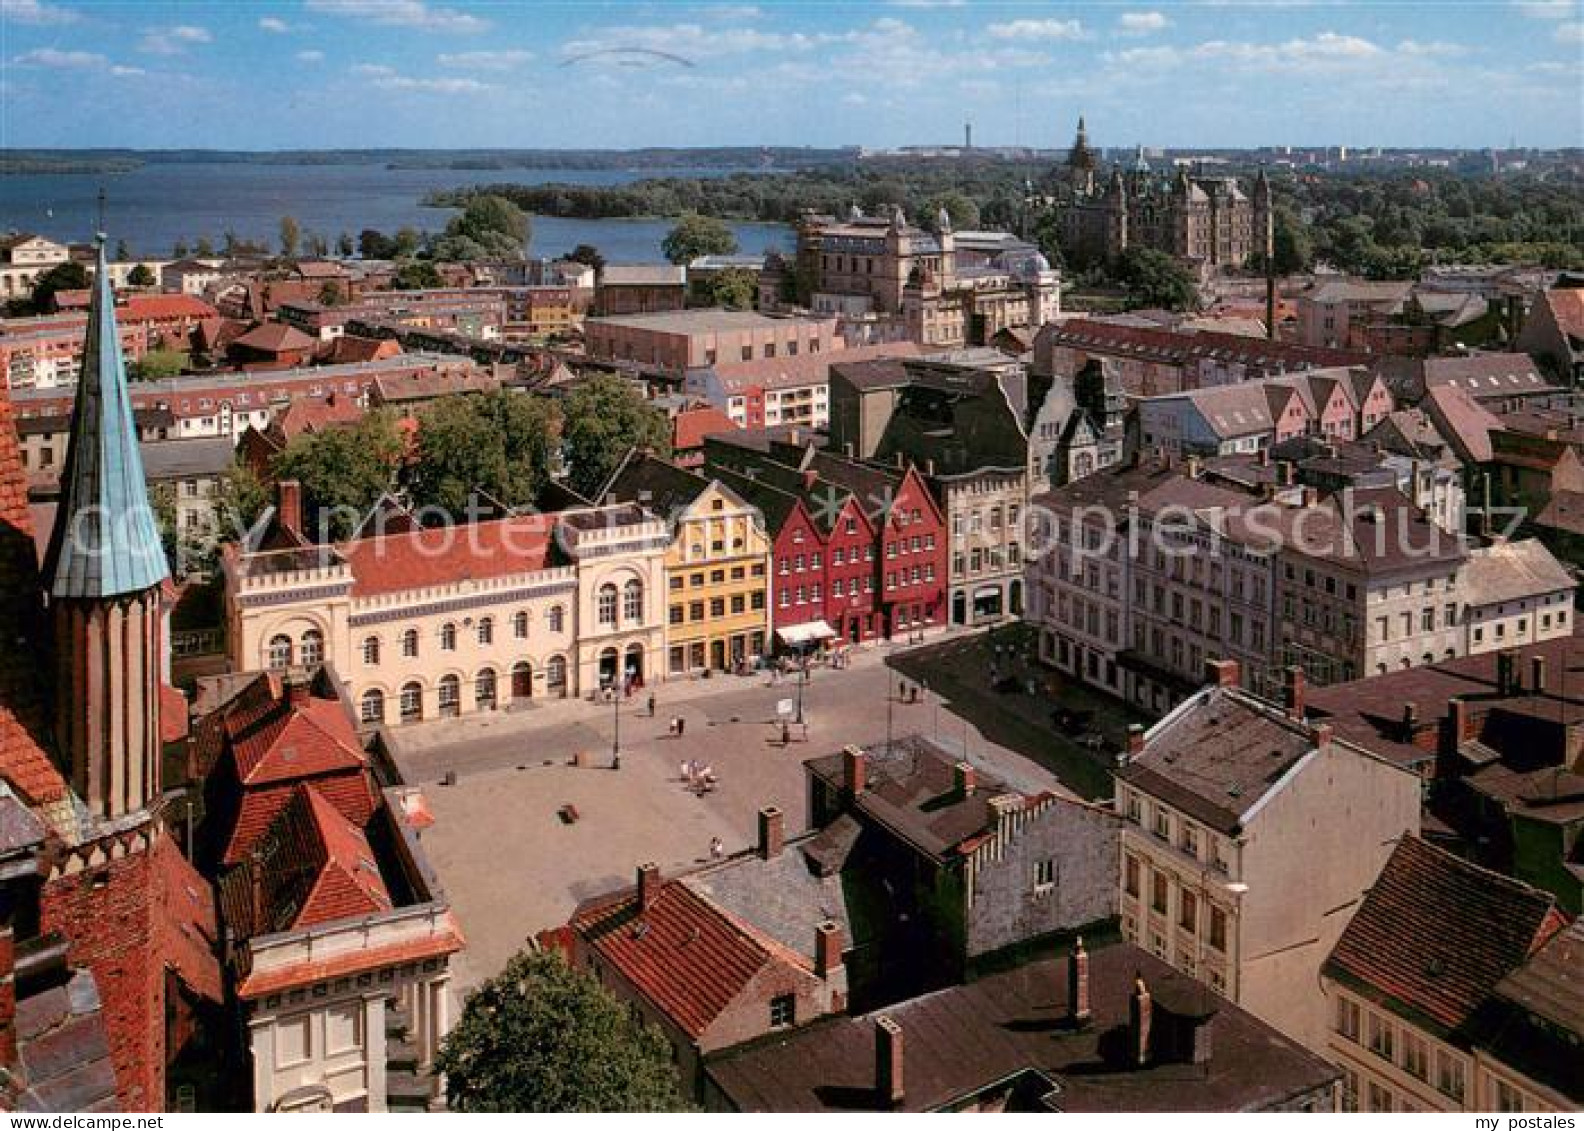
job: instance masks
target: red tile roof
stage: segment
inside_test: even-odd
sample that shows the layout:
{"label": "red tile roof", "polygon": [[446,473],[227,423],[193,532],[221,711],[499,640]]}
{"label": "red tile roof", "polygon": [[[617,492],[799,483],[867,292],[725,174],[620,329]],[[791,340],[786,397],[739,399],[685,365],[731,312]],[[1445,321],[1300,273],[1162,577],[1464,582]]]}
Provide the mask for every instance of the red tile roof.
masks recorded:
{"label": "red tile roof", "polygon": [[237,986],[238,995],[245,999],[255,999],[261,996],[346,975],[445,956],[459,951],[466,943],[452,912],[445,912],[438,920],[434,932],[422,938],[345,953],[325,960],[247,974]]}
{"label": "red tile roof", "polygon": [[328,428],[356,424],[365,412],[355,399],[343,393],[335,392],[323,399],[295,399],[275,414],[272,425],[278,427],[283,440],[289,441],[302,434],[321,432]]}
{"label": "red tile roof", "polygon": [[1584,339],[1584,288],[1564,288],[1544,291],[1540,299],[1551,308],[1555,322],[1563,332],[1571,338]]}
{"label": "red tile roof", "polygon": [[210,885],[183,855],[172,839],[165,835],[156,841],[151,859],[159,907],[154,917],[159,937],[158,952],[189,988],[207,1000],[218,1002],[224,999],[216,947],[218,936],[213,897]]}
{"label": "red tile roof", "polygon": [[218,313],[210,304],[195,296],[182,294],[132,294],[125,297],[124,301],[118,303],[117,315],[122,322],[200,320],[214,319]]}
{"label": "red tile roof", "polygon": [[233,340],[230,345],[263,353],[278,354],[311,350],[315,345],[315,340],[294,327],[280,323],[264,323]]}
{"label": "red tile roof", "polygon": [[186,696],[179,690],[167,684],[162,683],[160,689],[160,720],[162,741],[166,743],[176,742],[186,738],[190,732],[188,702]]}
{"label": "red tile roof", "polygon": [[0,649],[0,775],[27,803],[40,804],[58,800],[66,794],[65,781],[44,747],[45,709],[37,669],[26,646],[19,646],[40,624],[38,561],[9,390],[0,383],[0,630],[6,645]]}
{"label": "red tile roof", "polygon": [[1387,1006],[1416,1023],[1444,1033],[1464,1025],[1501,979],[1518,967],[1564,924],[1552,895],[1473,864],[1409,835],[1401,840],[1336,945],[1323,970],[1329,976]]}
{"label": "red tile roof", "polygon": [[352,541],[338,547],[354,575],[353,596],[358,597],[454,583],[463,579],[477,580],[545,569],[550,563],[552,517],[526,515],[504,519]]}
{"label": "red tile roof", "polygon": [[309,696],[301,701],[281,700],[227,713],[227,737],[236,765],[239,779],[245,786],[261,786],[342,770],[361,771],[367,763],[351,723],[340,701]]}
{"label": "red tile roof", "polygon": [[634,890],[588,904],[575,913],[570,924],[607,963],[692,1038],[700,1037],[758,973],[777,959],[771,947],[795,961],[789,953],[749,932],[743,925],[679,881],[664,882],[649,909],[640,911]]}
{"label": "red tile roof", "polygon": [[386,359],[402,353],[402,345],[393,339],[373,339],[350,335],[344,335],[335,339],[321,360],[329,364],[351,364]]}
{"label": "red tile roof", "polygon": [[713,406],[706,405],[683,409],[673,418],[672,451],[683,452],[703,448],[705,435],[733,431],[736,427],[727,414]]}

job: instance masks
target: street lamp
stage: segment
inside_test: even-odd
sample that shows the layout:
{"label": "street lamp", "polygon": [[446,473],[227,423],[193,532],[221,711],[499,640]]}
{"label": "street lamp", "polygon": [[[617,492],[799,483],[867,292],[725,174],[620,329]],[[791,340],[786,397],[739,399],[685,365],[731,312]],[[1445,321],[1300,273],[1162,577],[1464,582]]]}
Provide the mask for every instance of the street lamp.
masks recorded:
{"label": "street lamp", "polygon": [[621,698],[621,694],[613,684],[610,689],[613,707],[613,721],[612,766],[613,770],[619,770],[621,761],[619,725],[620,719],[619,710]]}
{"label": "street lamp", "polygon": [[806,650],[801,656],[801,661],[797,681],[796,716],[795,721],[801,726],[804,722],[804,687],[809,678],[808,657]]}

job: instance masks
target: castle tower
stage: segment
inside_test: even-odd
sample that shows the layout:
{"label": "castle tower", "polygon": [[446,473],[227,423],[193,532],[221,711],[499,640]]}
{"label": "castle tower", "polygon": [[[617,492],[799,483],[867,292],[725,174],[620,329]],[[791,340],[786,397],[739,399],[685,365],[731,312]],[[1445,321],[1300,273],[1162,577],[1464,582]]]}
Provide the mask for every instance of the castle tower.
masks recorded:
{"label": "castle tower", "polygon": [[119,338],[103,236],[101,232],[85,347],[71,425],[70,449],[62,472],[60,501],[43,568],[42,581],[53,624],[55,655],[55,739],[75,792],[95,817],[110,821],[144,811],[160,794],[161,590],[169,571],[146,488]]}
{"label": "castle tower", "polygon": [[1075,192],[1084,195],[1090,195],[1094,192],[1097,161],[1094,151],[1090,148],[1084,118],[1079,116],[1076,136],[1067,161],[1069,182]]}
{"label": "castle tower", "polygon": [[1106,191],[1107,257],[1113,258],[1122,254],[1129,247],[1129,202],[1127,185],[1120,168],[1114,168]]}

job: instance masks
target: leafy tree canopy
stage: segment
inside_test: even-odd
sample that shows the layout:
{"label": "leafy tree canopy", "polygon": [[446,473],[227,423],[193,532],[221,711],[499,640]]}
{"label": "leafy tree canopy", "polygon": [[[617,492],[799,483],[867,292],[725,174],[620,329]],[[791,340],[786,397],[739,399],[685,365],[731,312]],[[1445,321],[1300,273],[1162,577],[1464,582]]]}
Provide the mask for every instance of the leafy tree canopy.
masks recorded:
{"label": "leafy tree canopy", "polygon": [[530,231],[528,216],[512,201],[498,195],[485,194],[470,197],[459,215],[451,219],[444,234],[433,243],[432,252],[435,258],[444,261],[466,261],[489,258],[521,259],[525,257]]}
{"label": "leafy tree canopy", "polygon": [[1182,310],[1194,309],[1198,302],[1197,284],[1187,268],[1166,253],[1139,246],[1129,247],[1119,258],[1116,267],[1116,275],[1128,292],[1130,300],[1135,306]]}
{"label": "leafy tree canopy", "polygon": [[548,480],[561,426],[556,404],[544,398],[500,390],[485,394],[444,398],[429,405],[419,416],[418,457],[409,482],[411,497],[417,505],[436,505],[457,516],[465,515],[470,496],[477,489],[512,507],[530,504]]}
{"label": "leafy tree canopy", "polygon": [[648,447],[664,458],[670,455],[670,428],[664,412],[645,402],[635,386],[616,375],[599,375],[576,387],[564,402],[563,445],[570,468],[570,481],[574,490],[591,498],[605,483],[630,447]]}
{"label": "leafy tree canopy", "polygon": [[301,232],[298,222],[290,214],[281,218],[279,226],[279,239],[281,255],[286,258],[295,257],[298,251]]}
{"label": "leafy tree canopy", "polygon": [[218,523],[218,537],[222,540],[239,540],[243,534],[251,528],[272,500],[271,493],[248,464],[239,459],[231,467],[223,478],[214,501]]}
{"label": "leafy tree canopy", "polygon": [[557,953],[524,952],[511,959],[503,971],[469,995],[459,1020],[438,1051],[435,1068],[446,1076],[449,1107],[460,1112],[646,1112],[687,1110],[665,1036],[654,1026],[641,1024],[628,1009],[586,973],[571,969]]}
{"label": "leafy tree canopy", "polygon": [[147,351],[141,359],[132,362],[128,368],[128,377],[132,380],[151,380],[174,376],[181,374],[189,363],[189,359],[186,354],[176,350],[160,348]]}
{"label": "leafy tree canopy", "polygon": [[[272,469],[277,480],[293,479],[301,482],[308,510],[319,512],[324,536],[333,539],[347,537],[378,498],[391,487],[403,454],[403,444],[392,415],[376,410],[351,427],[329,429],[295,438],[275,459]],[[319,541],[321,531],[315,529],[310,536]]]}
{"label": "leafy tree canopy", "polygon": [[438,287],[442,285],[443,281],[437,268],[431,260],[407,259],[399,262],[393,277],[393,285],[395,289],[406,290]]}
{"label": "leafy tree canopy", "polygon": [[738,243],[730,228],[722,220],[689,212],[683,216],[663,240],[662,251],[668,261],[677,265],[684,265],[702,255],[729,255],[738,252]]}
{"label": "leafy tree canopy", "polygon": [[754,272],[740,268],[731,268],[713,275],[701,288],[701,296],[710,305],[735,310],[752,310],[756,306],[758,293],[758,279]]}
{"label": "leafy tree canopy", "polygon": [[67,261],[56,265],[39,274],[35,281],[32,293],[32,304],[35,310],[42,313],[52,309],[54,296],[58,291],[84,289],[90,285],[90,273],[84,265],[75,261]]}
{"label": "leafy tree canopy", "polygon": [[153,272],[147,264],[139,263],[128,273],[128,283],[133,286],[140,287],[148,287],[156,285],[157,280]]}
{"label": "leafy tree canopy", "polygon": [[594,268],[596,272],[601,271],[606,261],[604,257],[595,246],[586,243],[577,245],[565,258],[570,261],[584,264]]}

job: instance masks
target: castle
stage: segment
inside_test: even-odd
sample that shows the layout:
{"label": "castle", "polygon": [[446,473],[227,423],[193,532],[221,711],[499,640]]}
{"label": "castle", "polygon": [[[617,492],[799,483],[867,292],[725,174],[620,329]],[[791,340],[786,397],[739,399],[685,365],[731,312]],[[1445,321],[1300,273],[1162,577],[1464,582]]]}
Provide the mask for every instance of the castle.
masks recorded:
{"label": "castle", "polygon": [[1150,168],[1140,148],[1130,169],[1115,166],[1102,186],[1097,154],[1090,146],[1082,117],[1064,169],[1058,171],[1062,242],[1071,265],[1081,267],[1112,260],[1131,247],[1140,246],[1159,250],[1201,268],[1241,268],[1270,247],[1273,229],[1270,185],[1262,169],[1247,194],[1235,178],[1192,175],[1182,167],[1173,174],[1159,174]]}

